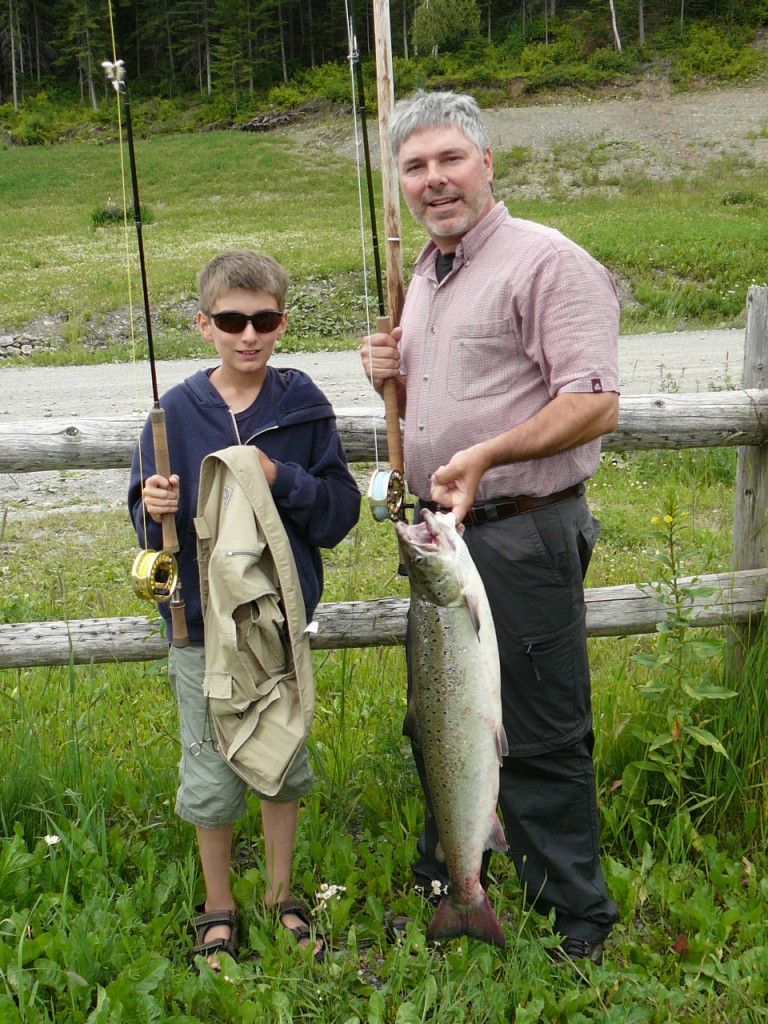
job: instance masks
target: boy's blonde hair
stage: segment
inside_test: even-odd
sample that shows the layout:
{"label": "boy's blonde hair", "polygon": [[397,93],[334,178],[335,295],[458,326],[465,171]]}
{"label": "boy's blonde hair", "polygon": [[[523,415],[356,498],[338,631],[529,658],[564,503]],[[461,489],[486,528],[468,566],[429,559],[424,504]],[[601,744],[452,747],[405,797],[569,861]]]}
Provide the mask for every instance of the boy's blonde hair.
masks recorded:
{"label": "boy's blonde hair", "polygon": [[237,249],[222,253],[210,261],[198,275],[199,309],[207,314],[221,295],[234,290],[253,292],[264,291],[274,297],[280,310],[284,309],[289,282],[288,275],[282,266],[271,257],[246,249]]}

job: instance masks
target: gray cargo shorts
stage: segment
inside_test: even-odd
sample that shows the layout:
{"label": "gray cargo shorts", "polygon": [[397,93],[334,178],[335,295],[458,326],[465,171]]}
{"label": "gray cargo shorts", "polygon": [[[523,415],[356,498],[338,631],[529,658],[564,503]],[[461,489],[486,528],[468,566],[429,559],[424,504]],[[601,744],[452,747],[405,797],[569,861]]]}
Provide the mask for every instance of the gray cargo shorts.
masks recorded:
{"label": "gray cargo shorts", "polygon": [[[181,750],[178,788],[175,809],[180,818],[197,826],[212,829],[232,824],[242,816],[246,808],[245,793],[248,785],[232,768],[220,753],[203,688],[205,669],[205,652],[203,647],[191,646],[184,648],[169,647],[168,676],[179,707]],[[310,790],[313,778],[305,745],[295,757],[281,790],[270,798],[257,793],[262,799],[277,803],[288,803],[305,795]]]}

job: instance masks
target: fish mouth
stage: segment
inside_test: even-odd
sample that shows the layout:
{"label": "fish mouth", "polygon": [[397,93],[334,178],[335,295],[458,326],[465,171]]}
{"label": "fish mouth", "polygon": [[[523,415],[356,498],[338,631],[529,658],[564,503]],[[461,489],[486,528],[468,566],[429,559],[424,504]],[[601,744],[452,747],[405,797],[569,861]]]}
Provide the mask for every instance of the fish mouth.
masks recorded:
{"label": "fish mouth", "polygon": [[436,552],[451,546],[441,521],[449,516],[455,524],[453,513],[434,513],[424,507],[421,512],[423,518],[421,522],[410,525],[402,521],[398,521],[395,525],[397,534],[400,539],[410,545],[424,552]]}
{"label": "fish mouth", "polygon": [[[411,525],[401,521],[396,522],[396,531],[400,539],[421,550],[436,551],[439,546],[439,536],[426,520],[419,523]],[[424,516],[431,514],[425,509]]]}

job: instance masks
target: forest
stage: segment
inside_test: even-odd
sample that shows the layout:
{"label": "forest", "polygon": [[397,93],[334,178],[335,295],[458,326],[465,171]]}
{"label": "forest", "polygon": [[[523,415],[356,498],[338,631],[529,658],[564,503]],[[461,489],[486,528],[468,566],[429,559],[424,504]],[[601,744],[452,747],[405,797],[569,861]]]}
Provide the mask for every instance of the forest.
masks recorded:
{"label": "forest", "polygon": [[[101,67],[103,59],[125,59],[135,96],[182,103],[215,105],[222,118],[261,105],[290,107],[314,96],[333,101],[345,95],[350,23],[363,62],[373,51],[372,5],[348,0],[3,0],[0,9],[0,117],[40,103],[77,104],[85,111],[96,112],[110,94]],[[758,68],[753,46],[768,18],[768,0],[391,0],[392,50],[401,67],[428,77],[453,76],[450,84],[484,86],[486,103],[510,98],[510,83],[523,80],[528,88],[599,82],[655,67],[683,78],[699,75],[744,79]],[[47,141],[22,133],[19,142]]]}

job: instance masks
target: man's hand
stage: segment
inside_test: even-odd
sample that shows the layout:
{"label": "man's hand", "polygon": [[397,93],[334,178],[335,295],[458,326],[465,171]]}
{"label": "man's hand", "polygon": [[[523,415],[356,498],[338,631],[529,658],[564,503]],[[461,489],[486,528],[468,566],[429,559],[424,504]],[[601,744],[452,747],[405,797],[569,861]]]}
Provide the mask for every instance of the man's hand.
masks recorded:
{"label": "man's hand", "polygon": [[447,465],[439,467],[431,476],[431,499],[437,503],[452,509],[457,522],[461,522],[474,501],[475,495],[481,478],[488,467],[479,445],[456,453]]}
{"label": "man's hand", "polygon": [[391,377],[400,377],[400,363],[399,344],[402,334],[402,328],[393,328],[392,334],[377,333],[363,338],[361,349],[361,357],[366,375],[377,391],[380,391],[385,379]]}
{"label": "man's hand", "polygon": [[176,514],[179,503],[179,477],[173,473],[168,479],[156,474],[151,476],[145,481],[143,489],[143,499],[146,510],[155,522],[160,522],[164,514]]}

